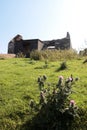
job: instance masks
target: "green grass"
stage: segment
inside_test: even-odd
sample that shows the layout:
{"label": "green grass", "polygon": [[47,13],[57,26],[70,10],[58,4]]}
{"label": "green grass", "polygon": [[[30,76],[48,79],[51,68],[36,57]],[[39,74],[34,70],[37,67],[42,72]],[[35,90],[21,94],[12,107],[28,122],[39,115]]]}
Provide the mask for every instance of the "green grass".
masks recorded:
{"label": "green grass", "polygon": [[[61,63],[65,61],[65,60],[53,62],[48,61],[47,63],[47,67],[45,61],[36,61],[28,59],[23,58],[3,59],[0,60],[0,121],[1,127],[0,125],[0,130],[15,130],[19,129],[20,125],[29,119],[31,119],[35,112],[31,113],[31,111],[29,107],[29,103],[30,99],[34,99],[37,104],[39,101],[39,95],[40,91],[37,83],[37,79],[39,75],[43,75],[46,74],[47,76],[47,83],[57,84],[58,78],[58,76],[63,75],[65,79],[66,78],[70,76],[72,73],[75,78],[78,77],[79,79],[73,86],[72,91],[73,89],[73,92],[70,97],[70,99],[74,99],[75,100],[78,107],[83,107],[81,108],[87,109],[87,63],[83,64],[83,62],[86,58],[87,57],[84,58],[68,60],[66,61],[67,67],[67,69],[60,71],[55,71],[59,68]],[[46,83],[45,87],[48,87]]]}

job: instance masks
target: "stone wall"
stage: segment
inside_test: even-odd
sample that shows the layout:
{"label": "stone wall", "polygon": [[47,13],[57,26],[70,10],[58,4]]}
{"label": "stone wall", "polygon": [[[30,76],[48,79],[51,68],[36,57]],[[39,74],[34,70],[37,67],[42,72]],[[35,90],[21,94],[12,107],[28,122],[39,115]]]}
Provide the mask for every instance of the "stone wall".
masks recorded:
{"label": "stone wall", "polygon": [[44,50],[48,48],[52,48],[52,47],[59,50],[60,48],[60,50],[64,50],[67,49],[65,50],[70,49],[72,48],[71,43],[71,41],[69,33],[67,31],[67,34],[65,38],[53,40],[44,41],[43,40],[44,44],[43,48]]}

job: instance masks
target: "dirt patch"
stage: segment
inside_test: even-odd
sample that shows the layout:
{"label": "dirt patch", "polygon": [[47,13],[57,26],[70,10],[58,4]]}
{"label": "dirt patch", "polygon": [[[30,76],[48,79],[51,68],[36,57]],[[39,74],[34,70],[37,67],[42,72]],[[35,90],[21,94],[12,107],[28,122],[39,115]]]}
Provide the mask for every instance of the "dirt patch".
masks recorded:
{"label": "dirt patch", "polygon": [[15,58],[17,56],[14,54],[0,54],[0,58]]}

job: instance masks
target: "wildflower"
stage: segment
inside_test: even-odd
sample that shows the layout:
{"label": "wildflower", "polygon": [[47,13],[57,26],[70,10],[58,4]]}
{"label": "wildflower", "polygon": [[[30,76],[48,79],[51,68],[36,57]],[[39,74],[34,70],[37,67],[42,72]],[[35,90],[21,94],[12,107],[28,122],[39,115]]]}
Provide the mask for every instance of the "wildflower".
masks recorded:
{"label": "wildflower", "polygon": [[59,79],[63,80],[63,76],[61,76],[63,75],[59,76]]}
{"label": "wildflower", "polygon": [[44,103],[45,101],[45,94],[42,90],[40,93],[40,103]]}
{"label": "wildflower", "polygon": [[70,77],[67,79],[72,82],[72,78]]}
{"label": "wildflower", "polygon": [[73,80],[72,76],[71,78],[70,76],[67,80],[66,78],[66,83],[72,82]]}
{"label": "wildflower", "polygon": [[60,89],[62,89],[63,85],[63,76],[59,76],[57,87]]}
{"label": "wildflower", "polygon": [[73,80],[73,75],[71,73],[71,83]]}
{"label": "wildflower", "polygon": [[70,107],[74,107],[75,105],[75,101],[74,100],[70,100]]}

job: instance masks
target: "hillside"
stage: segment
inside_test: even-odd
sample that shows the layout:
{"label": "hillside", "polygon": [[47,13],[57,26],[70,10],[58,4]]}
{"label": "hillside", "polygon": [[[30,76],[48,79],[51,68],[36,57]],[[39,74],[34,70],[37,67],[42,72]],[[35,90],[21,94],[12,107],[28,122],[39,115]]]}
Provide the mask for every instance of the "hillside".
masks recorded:
{"label": "hillside", "polygon": [[[39,87],[37,81],[38,76],[46,74],[45,75],[47,76],[47,80],[45,86],[45,88],[53,89],[53,85],[54,87],[56,85],[58,81],[58,78],[61,74],[65,79],[67,78],[72,74],[74,78],[77,78],[78,76],[78,81],[74,84],[72,89],[73,91],[69,98],[75,100],[76,104],[79,108],[83,108],[83,109],[87,110],[87,67],[87,63],[83,64],[83,61],[87,58],[85,57],[86,58],[81,58],[69,60],[66,61],[67,67],[67,69],[61,71],[57,71],[57,70],[60,66],[60,65],[63,61],[64,60],[60,61],[52,62],[36,61],[28,59],[23,58],[3,59],[1,57],[0,62],[0,121],[1,127],[0,125],[0,130],[19,130],[21,125],[27,121],[27,120],[31,120],[32,118],[37,112],[33,111],[32,113],[29,105],[30,100],[33,99],[38,105],[40,97],[40,92]],[[47,84],[51,84],[50,86]]]}

